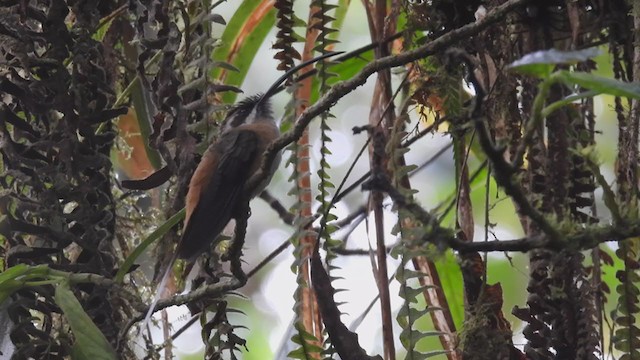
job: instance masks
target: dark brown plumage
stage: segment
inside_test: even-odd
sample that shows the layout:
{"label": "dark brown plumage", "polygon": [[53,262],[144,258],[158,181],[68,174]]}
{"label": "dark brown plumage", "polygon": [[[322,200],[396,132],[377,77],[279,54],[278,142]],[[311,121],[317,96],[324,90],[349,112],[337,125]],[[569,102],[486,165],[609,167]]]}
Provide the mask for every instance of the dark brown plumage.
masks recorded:
{"label": "dark brown plumage", "polygon": [[[231,219],[238,215],[240,210],[246,208],[248,201],[263,190],[270,181],[270,176],[251,193],[247,195],[245,187],[246,183],[261,165],[263,155],[266,149],[280,134],[272,114],[268,97],[257,95],[237,103],[228,113],[218,140],[211,145],[204,154],[191,179],[186,200],[186,213],[183,234],[175,252],[164,272],[153,301],[145,317],[143,328],[147,326],[157,302],[162,296],[174,262],[178,257],[193,262],[200,255],[209,249]],[[279,154],[271,168],[271,176],[275,172],[280,160]]]}
{"label": "dark brown plumage", "polygon": [[[191,180],[186,200],[186,214],[183,235],[177,249],[178,257],[189,260],[193,260],[209,247],[236,213],[240,206],[244,207],[251,198],[261,192],[268,183],[268,181],[251,194],[245,194],[245,185],[248,180],[258,169],[261,163],[263,154],[270,143],[278,137],[279,132],[274,120],[267,100],[261,100],[261,96],[253,96],[239,103],[231,110],[225,121],[225,127],[219,139],[207,149]],[[278,165],[276,160],[272,173]]]}
{"label": "dark brown plumage", "polygon": [[[246,208],[248,201],[260,193],[269,183],[271,175],[248,195],[245,187],[246,183],[261,165],[263,155],[266,149],[280,134],[272,114],[269,100],[272,95],[278,92],[281,84],[298,70],[314,62],[339,54],[335,53],[327,53],[299,64],[280,77],[263,95],[257,95],[247,98],[233,106],[225,118],[220,136],[216,142],[209,146],[191,179],[186,200],[186,214],[182,237],[172,258],[166,266],[155,296],[145,317],[142,329],[147,327],[158,301],[163,294],[174,262],[179,258],[192,262],[201,254],[211,248],[213,244],[228,222]],[[280,154],[270,167],[272,176],[280,162]]]}

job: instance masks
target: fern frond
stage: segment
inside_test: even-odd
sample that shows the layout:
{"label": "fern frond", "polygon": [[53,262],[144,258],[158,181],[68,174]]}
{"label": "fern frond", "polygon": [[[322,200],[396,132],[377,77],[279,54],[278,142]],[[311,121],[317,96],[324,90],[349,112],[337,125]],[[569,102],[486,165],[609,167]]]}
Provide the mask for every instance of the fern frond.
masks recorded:
{"label": "fern frond", "polygon": [[[417,308],[416,304],[420,303],[420,298],[424,291],[435,288],[431,285],[420,286],[415,284],[419,278],[425,276],[423,273],[408,269],[407,266],[411,261],[411,257],[404,255],[401,259],[401,264],[398,268],[395,275],[396,280],[400,283],[399,295],[403,302],[400,309],[397,314],[396,319],[402,330],[399,335],[400,342],[407,351],[406,359],[423,359],[430,356],[429,353],[422,353],[417,350],[418,343],[423,339],[430,337],[435,337],[448,336],[448,334],[438,331],[420,331],[416,329],[416,323],[433,312],[438,311],[442,311],[442,309],[428,305],[423,308]],[[439,352],[442,353],[448,353],[449,351]]]}
{"label": "fern frond", "polygon": [[294,59],[301,59],[300,53],[293,47],[293,43],[299,41],[299,37],[297,37],[293,29],[296,24],[295,19],[295,15],[293,11],[293,0],[278,0],[273,6],[278,10],[276,27],[279,29],[276,35],[276,41],[272,48],[276,49],[280,49],[280,51],[276,53],[275,58],[280,61],[277,70],[287,71],[294,66]]}
{"label": "fern frond", "polygon": [[242,351],[243,347],[246,351],[246,341],[235,333],[235,330],[244,327],[236,325],[232,325],[229,321],[227,314],[232,313],[245,314],[241,310],[228,308],[228,302],[224,300],[214,303],[206,309],[216,315],[209,321],[206,320],[206,312],[203,312],[202,319],[202,337],[205,342],[205,354],[207,358],[223,358],[223,354],[227,353],[230,359],[238,359],[237,354]]}
{"label": "fern frond", "polygon": [[616,288],[618,296],[618,304],[615,311],[612,315],[612,319],[615,323],[616,327],[612,340],[614,347],[628,355],[630,360],[640,356],[640,330],[636,324],[636,319],[637,315],[640,311],[640,300],[639,298],[640,290],[638,286],[639,280],[636,272],[640,264],[639,258],[640,250],[640,239],[629,239],[621,242],[616,254],[624,263],[624,269],[617,271],[616,277],[620,283]]}

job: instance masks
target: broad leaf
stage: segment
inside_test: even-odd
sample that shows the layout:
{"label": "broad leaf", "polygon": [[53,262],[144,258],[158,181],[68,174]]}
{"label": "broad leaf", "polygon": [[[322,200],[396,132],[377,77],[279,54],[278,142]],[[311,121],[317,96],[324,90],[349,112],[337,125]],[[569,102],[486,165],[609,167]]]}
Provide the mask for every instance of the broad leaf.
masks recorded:
{"label": "broad leaf", "polygon": [[620,97],[625,97],[635,99],[640,99],[640,83],[630,83],[621,81],[611,78],[605,77],[583,72],[572,72],[563,70],[558,72],[557,75],[559,79],[569,86],[577,85],[583,88],[598,92]]}
{"label": "broad leaf", "polygon": [[599,50],[595,47],[586,49],[573,51],[562,51],[554,49],[534,52],[527,55],[509,65],[509,68],[522,73],[535,76],[542,78],[548,78],[557,64],[573,64],[589,60],[591,58],[595,57],[599,54]]}
{"label": "broad leaf", "polygon": [[62,310],[67,319],[75,338],[74,346],[72,351],[73,359],[84,360],[116,360],[117,356],[115,351],[111,345],[86,313],[77,299],[69,287],[68,282],[64,282],[56,287],[55,294],[55,302]]}

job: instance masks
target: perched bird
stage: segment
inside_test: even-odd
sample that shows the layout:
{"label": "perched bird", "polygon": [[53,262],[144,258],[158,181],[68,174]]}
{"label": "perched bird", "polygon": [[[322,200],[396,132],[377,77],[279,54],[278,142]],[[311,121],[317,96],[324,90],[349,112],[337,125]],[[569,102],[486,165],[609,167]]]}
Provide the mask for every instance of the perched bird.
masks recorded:
{"label": "perched bird", "polygon": [[279,135],[279,129],[273,116],[267,91],[264,95],[251,96],[234,105],[225,118],[219,137],[205,152],[190,181],[189,188],[186,198],[184,227],[182,236],[172,257],[164,272],[152,303],[145,317],[142,328],[146,328],[157,303],[163,295],[174,263],[178,258],[191,262],[195,261],[199,255],[209,249],[231,219],[242,215],[242,211],[246,209],[248,201],[260,193],[269,183],[280,162],[280,153],[271,165],[269,176],[248,195],[244,185],[260,167],[265,150]]}
{"label": "perched bird", "polygon": [[269,101],[259,94],[245,99],[234,106],[227,116],[219,139],[209,147],[203,156],[191,179],[186,200],[186,208],[185,225],[182,237],[176,251],[179,258],[193,261],[210,246],[231,219],[246,207],[246,202],[264,190],[278,166],[280,159],[279,155],[272,164],[269,177],[249,194],[245,194],[245,185],[249,179],[261,166],[262,156],[269,144],[279,136],[279,130],[272,113]]}
{"label": "perched bird", "polygon": [[234,105],[225,118],[219,137],[205,152],[190,181],[185,208],[186,212],[183,233],[175,252],[165,269],[153,301],[145,317],[142,328],[146,328],[157,304],[163,294],[174,262],[179,258],[193,262],[204,252],[209,249],[231,219],[242,215],[242,211],[246,210],[248,201],[260,193],[269,183],[280,162],[280,155],[272,162],[269,176],[253,190],[245,188],[246,183],[260,168],[265,150],[279,135],[279,130],[271,110],[270,97],[278,91],[282,83],[298,70],[312,63],[342,52],[333,52],[324,54],[295,66],[278,79],[264,94],[248,97]]}

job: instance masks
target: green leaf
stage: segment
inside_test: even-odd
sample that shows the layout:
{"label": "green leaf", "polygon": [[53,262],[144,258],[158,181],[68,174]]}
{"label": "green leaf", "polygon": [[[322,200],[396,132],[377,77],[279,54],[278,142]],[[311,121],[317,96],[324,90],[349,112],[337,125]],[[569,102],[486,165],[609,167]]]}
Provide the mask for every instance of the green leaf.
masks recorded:
{"label": "green leaf", "polygon": [[42,278],[46,276],[49,269],[47,265],[29,266],[25,264],[18,264],[0,273],[0,303],[2,303],[16,291],[25,286],[28,286],[27,282],[31,279],[36,278]]}
{"label": "green leaf", "polygon": [[328,35],[329,40],[337,40],[339,36],[342,32],[340,31],[344,23],[349,7],[351,0],[338,0],[337,6],[335,6],[334,15],[334,19],[331,24],[331,27],[337,31],[332,32]]}
{"label": "green leaf", "polygon": [[565,98],[552,103],[545,107],[542,111],[542,117],[546,118],[552,113],[557,110],[565,106],[575,102],[579,100],[587,98],[592,98],[600,93],[597,91],[588,91],[577,94],[575,94],[565,97]]}
{"label": "green leaf", "polygon": [[104,38],[104,37],[111,26],[115,17],[113,17],[105,21],[104,20],[102,20],[100,25],[96,30],[92,37],[95,41],[102,42]]}
{"label": "green leaf", "polygon": [[402,269],[402,271],[398,271],[396,275],[396,279],[401,282],[404,282],[412,278],[420,278],[425,276],[427,275],[423,272],[409,269]]}
{"label": "green leaf", "polygon": [[12,280],[18,277],[25,274],[29,271],[29,266],[25,264],[18,264],[0,273],[0,290],[8,280]]}
{"label": "green leaf", "polygon": [[556,76],[567,85],[570,86],[577,85],[590,90],[615,96],[632,98],[633,99],[640,99],[640,83],[630,83],[621,81],[611,78],[599,76],[591,73],[579,72],[573,72],[562,70],[563,71],[558,71]]}
{"label": "green leaf", "polygon": [[318,353],[322,352],[322,348],[316,345],[311,343],[319,340],[314,336],[303,329],[302,325],[299,323],[295,325],[295,326],[298,331],[293,337],[292,335],[291,341],[301,346],[295,350],[291,351],[288,355],[288,357],[293,358],[303,359],[314,358],[311,354]]}
{"label": "green leaf", "polygon": [[74,360],[117,360],[116,352],[104,336],[86,313],[77,299],[69,287],[68,282],[64,282],[56,287],[55,294],[55,302],[62,310],[67,319],[75,338],[75,343],[72,352]]}
{"label": "green leaf", "polygon": [[157,229],[150,234],[145,240],[140,243],[126,259],[116,274],[115,281],[121,283],[131,267],[139,256],[153,243],[164,235],[174,226],[179,222],[184,219],[185,213],[185,208],[176,213]]}
{"label": "green leaf", "polygon": [[515,65],[518,62],[514,62],[510,68],[514,70],[523,74],[528,75],[535,76],[541,78],[548,78],[551,74],[556,65],[543,63],[538,64],[538,63],[531,64]]}
{"label": "green leaf", "polygon": [[456,257],[451,250],[445,252],[444,256],[439,259],[435,262],[441,285],[449,306],[449,310],[456,326],[456,328],[461,328],[464,320],[464,305],[463,301],[464,297],[464,288],[461,270]]}
{"label": "green leaf", "polygon": [[[425,315],[432,312],[436,310],[436,308],[431,306],[422,308],[423,309],[418,309],[410,307],[408,303],[400,309],[397,316],[400,317],[402,316],[407,317],[407,320],[412,320],[408,323],[414,323]],[[417,299],[416,301],[411,301],[417,303]],[[411,298],[414,299],[416,298]]]}
{"label": "green leaf", "polygon": [[[217,61],[229,62],[233,66],[239,70],[236,72],[227,72],[224,83],[228,85],[241,86],[254,59],[258,50],[261,46],[269,32],[274,25],[276,20],[276,10],[272,7],[270,11],[257,23],[249,34],[242,34],[245,24],[253,16],[256,9],[263,1],[245,0],[234,13],[234,14],[226,26],[221,38],[222,44],[213,51],[212,58]],[[232,46],[240,36],[246,36],[242,43],[242,46],[234,53],[233,60],[228,58],[232,50]],[[222,96],[224,103],[234,103],[237,96],[235,92],[225,92]],[[211,75],[215,78],[219,78],[222,72],[222,68],[214,68]]]}
{"label": "green leaf", "polygon": [[409,299],[410,298],[415,298],[426,290],[429,289],[436,288],[435,286],[431,285],[423,285],[425,286],[416,287],[418,288],[407,287],[406,293]]}
{"label": "green leaf", "polygon": [[528,54],[508,66],[508,68],[512,69],[521,73],[536,76],[542,78],[548,78],[557,64],[573,64],[584,61],[597,56],[600,50],[594,48],[572,51],[562,51],[554,49],[539,51]]}

